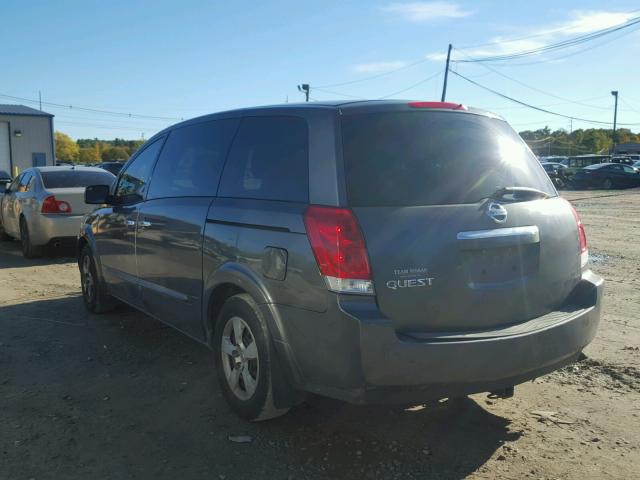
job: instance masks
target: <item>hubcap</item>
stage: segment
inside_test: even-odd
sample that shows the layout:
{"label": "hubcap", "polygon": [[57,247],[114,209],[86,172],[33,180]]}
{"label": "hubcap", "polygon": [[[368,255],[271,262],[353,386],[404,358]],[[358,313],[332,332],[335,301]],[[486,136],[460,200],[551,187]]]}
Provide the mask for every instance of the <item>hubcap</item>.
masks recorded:
{"label": "hubcap", "polygon": [[242,318],[236,316],[229,319],[224,327],[221,342],[221,351],[223,370],[229,387],[236,397],[242,400],[249,400],[255,392],[259,376],[259,363],[258,352],[254,336],[249,326]]}
{"label": "hubcap", "polygon": [[87,254],[83,258],[81,269],[81,275],[82,281],[83,291],[88,301],[92,301],[94,283],[93,276],[91,270],[90,258]]}

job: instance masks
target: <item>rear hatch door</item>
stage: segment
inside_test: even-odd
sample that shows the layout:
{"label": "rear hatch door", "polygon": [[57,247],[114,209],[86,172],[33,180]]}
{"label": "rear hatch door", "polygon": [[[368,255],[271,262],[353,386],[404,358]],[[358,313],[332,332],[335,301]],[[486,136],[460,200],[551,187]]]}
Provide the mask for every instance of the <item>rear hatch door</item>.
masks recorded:
{"label": "rear hatch door", "polygon": [[[578,281],[581,269],[577,227],[569,203],[559,198],[547,175],[521,139],[504,121],[476,114],[448,111],[407,111],[344,114],[342,118],[343,152],[347,197],[365,237],[379,309],[403,332],[452,332],[485,330],[525,321],[560,307]],[[539,196],[493,196],[498,188],[508,186],[533,188],[545,192]]]}

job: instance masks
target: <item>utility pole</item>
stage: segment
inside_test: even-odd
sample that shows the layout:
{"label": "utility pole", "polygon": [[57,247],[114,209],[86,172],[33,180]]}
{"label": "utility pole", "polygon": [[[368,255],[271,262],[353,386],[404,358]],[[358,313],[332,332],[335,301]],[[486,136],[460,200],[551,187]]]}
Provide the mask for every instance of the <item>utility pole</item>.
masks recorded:
{"label": "utility pole", "polygon": [[305,101],[307,102],[309,101],[310,85],[308,84],[300,84],[302,85],[298,85],[297,87],[299,91],[304,93],[305,95]]}
{"label": "utility pole", "polygon": [[41,112],[42,110],[42,99],[41,92],[39,89],[39,108]]}
{"label": "utility pole", "polygon": [[569,144],[569,156],[573,155],[572,154],[572,145],[573,141],[572,137],[573,127],[573,118],[570,118],[570,125]]}
{"label": "utility pole", "polygon": [[442,92],[441,101],[444,102],[446,97],[446,94],[448,77],[450,61],[450,57],[452,48],[452,44],[448,44],[448,50],[446,62],[446,66],[444,74],[443,88]]}
{"label": "utility pole", "polygon": [[618,91],[611,91],[611,94],[615,97],[614,116],[613,126],[612,139],[613,144],[612,151],[614,150],[617,142],[616,128],[617,124],[617,119],[618,97]]}

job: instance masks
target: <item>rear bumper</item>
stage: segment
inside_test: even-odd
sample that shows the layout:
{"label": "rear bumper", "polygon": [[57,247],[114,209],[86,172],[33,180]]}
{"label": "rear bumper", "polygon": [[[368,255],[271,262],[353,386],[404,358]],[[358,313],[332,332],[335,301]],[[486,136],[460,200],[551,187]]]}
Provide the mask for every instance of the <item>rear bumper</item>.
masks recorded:
{"label": "rear bumper", "polygon": [[31,218],[30,226],[30,234],[32,243],[37,246],[47,245],[53,239],[59,239],[74,238],[78,235],[84,215],[41,214]]}
{"label": "rear bumper", "polygon": [[284,307],[280,309],[287,335],[285,349],[298,375],[299,388],[355,403],[409,403],[497,390],[510,387],[548,373],[575,360],[583,349],[595,336],[599,321],[603,280],[588,270],[570,299],[571,307],[519,325],[497,330],[443,338],[418,338],[398,334],[388,320],[384,319],[371,299],[341,297],[335,308],[322,314],[314,314]]}

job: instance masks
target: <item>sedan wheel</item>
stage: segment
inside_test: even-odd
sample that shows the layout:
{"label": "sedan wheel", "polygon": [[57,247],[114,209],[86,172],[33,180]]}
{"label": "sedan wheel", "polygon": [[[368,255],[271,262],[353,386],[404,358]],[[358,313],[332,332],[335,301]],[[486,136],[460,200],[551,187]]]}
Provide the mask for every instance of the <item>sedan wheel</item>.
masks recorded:
{"label": "sedan wheel", "polygon": [[258,351],[254,335],[249,326],[242,318],[235,316],[228,320],[224,327],[221,339],[220,351],[222,358],[222,364],[229,389],[239,399],[245,401],[251,398],[255,393],[259,378],[260,368]]}
{"label": "sedan wheel", "polygon": [[22,253],[25,258],[33,258],[41,255],[42,251],[41,247],[37,247],[32,245],[28,227],[26,221],[21,217],[20,224],[20,238]]}
{"label": "sedan wheel", "polygon": [[87,303],[92,303],[96,293],[95,290],[96,286],[92,271],[91,264],[91,260],[89,255],[84,255],[82,259],[81,268],[81,281],[82,291],[84,296]]}
{"label": "sedan wheel", "polygon": [[607,189],[611,189],[613,187],[613,183],[611,179],[610,178],[606,178],[603,182],[603,188],[609,190]]}

